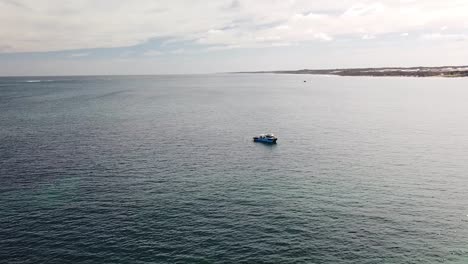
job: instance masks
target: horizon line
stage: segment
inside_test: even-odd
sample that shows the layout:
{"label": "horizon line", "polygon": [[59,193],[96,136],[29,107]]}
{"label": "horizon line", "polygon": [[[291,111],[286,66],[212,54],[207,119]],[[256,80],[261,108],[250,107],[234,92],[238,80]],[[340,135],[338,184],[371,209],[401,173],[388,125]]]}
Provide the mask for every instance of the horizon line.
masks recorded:
{"label": "horizon line", "polygon": [[291,70],[262,70],[240,71],[217,72],[201,73],[167,73],[161,74],[157,73],[151,74],[81,74],[45,75],[0,75],[0,78],[30,77],[36,77],[40,78],[45,77],[90,77],[113,76],[170,76],[193,75],[203,75],[224,74],[247,73],[270,73],[279,72],[296,71],[309,70],[316,71],[339,70],[349,70],[372,69],[403,69],[426,68],[436,68],[459,67],[468,67],[468,65],[452,65],[430,66],[420,66],[390,66],[368,67],[356,67],[334,68],[306,68]]}

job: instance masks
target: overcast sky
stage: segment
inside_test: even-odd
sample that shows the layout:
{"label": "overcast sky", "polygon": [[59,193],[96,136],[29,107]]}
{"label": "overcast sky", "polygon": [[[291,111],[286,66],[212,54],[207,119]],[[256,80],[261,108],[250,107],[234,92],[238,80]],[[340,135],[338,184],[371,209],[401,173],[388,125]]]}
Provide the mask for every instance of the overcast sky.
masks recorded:
{"label": "overcast sky", "polygon": [[208,73],[230,71],[382,66],[455,65],[468,65],[468,0],[385,0],[376,1],[334,0],[106,0],[0,0],[0,75],[122,74]]}

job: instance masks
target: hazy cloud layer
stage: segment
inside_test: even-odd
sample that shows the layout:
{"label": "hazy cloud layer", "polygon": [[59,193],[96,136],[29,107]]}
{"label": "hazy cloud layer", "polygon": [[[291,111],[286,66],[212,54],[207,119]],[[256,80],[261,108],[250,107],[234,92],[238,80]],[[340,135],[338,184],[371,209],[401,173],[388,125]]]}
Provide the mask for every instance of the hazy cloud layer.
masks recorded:
{"label": "hazy cloud layer", "polygon": [[[328,42],[351,37],[362,41],[377,39],[382,35],[391,34],[401,37],[417,34],[425,41],[466,41],[468,29],[468,0],[402,0],[362,1],[340,0],[329,1],[321,0],[312,1],[308,0],[225,0],[163,0],[159,1],[141,0],[136,1],[118,0],[81,0],[74,1],[52,0],[0,0],[0,52],[30,52],[96,48],[121,47],[142,44],[154,38],[168,38],[176,40],[189,41],[215,49],[270,46],[283,46],[306,42]],[[147,54],[152,57],[161,55],[160,51],[152,51]],[[183,49],[172,51],[176,54],[184,53]],[[84,57],[86,53],[77,53],[76,57]]]}

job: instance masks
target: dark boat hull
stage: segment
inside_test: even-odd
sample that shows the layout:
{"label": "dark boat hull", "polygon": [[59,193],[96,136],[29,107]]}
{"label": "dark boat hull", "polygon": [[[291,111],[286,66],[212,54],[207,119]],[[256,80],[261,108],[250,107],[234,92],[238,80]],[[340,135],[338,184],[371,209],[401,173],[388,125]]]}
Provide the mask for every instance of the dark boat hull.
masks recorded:
{"label": "dark boat hull", "polygon": [[266,143],[267,144],[276,144],[277,140],[275,137],[274,139],[268,138],[257,138],[255,137],[253,138],[254,142]]}

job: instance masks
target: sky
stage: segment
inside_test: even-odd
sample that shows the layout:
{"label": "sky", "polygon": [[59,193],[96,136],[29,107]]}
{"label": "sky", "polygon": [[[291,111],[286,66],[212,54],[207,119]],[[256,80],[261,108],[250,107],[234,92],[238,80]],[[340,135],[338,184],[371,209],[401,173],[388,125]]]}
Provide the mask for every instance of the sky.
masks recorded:
{"label": "sky", "polygon": [[0,76],[29,75],[170,74],[184,74],[240,71],[314,69],[356,67],[414,66],[468,65],[468,0],[462,0],[293,0],[64,0],[0,0]]}

